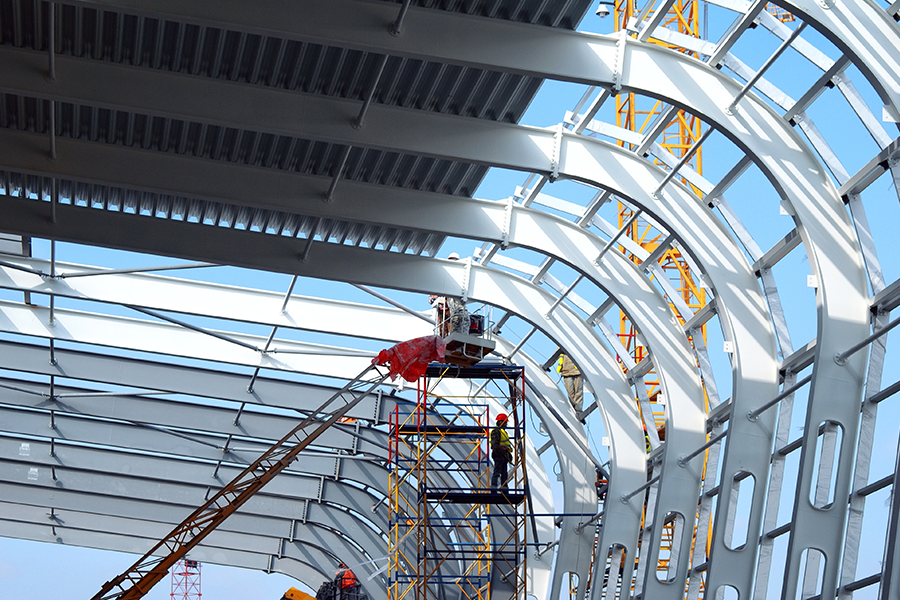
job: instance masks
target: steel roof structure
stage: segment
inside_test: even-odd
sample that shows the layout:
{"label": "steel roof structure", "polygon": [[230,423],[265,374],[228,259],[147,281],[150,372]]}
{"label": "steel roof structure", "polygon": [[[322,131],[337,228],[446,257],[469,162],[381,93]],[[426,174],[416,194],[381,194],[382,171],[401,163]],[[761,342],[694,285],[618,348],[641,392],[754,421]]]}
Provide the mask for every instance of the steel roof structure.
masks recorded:
{"label": "steel roof structure", "polygon": [[[535,514],[529,593],[540,600],[571,592],[575,599],[739,597],[900,598],[898,452],[896,429],[898,370],[885,342],[900,295],[895,238],[881,233],[896,221],[900,107],[900,0],[781,0],[796,21],[780,21],[758,0],[710,0],[720,30],[697,40],[659,26],[672,1],[649,2],[622,34],[600,35],[576,30],[592,3],[585,0],[306,0],[299,2],[212,0],[1,0],[0,8],[0,536],[142,553],[232,476],[387,345],[431,332],[430,316],[409,299],[439,293],[491,308],[499,358],[527,366],[530,409],[547,438],[530,444],[527,458]],[[352,565],[372,600],[388,599],[379,562],[387,551],[386,415],[408,396],[396,385],[369,399],[211,536],[191,558],[290,575],[314,588],[342,562]],[[677,246],[713,300],[694,314],[649,252],[630,241],[609,211],[619,201],[632,208],[660,235],[660,251]],[[705,125],[706,173],[698,173],[660,146],[662,127],[676,108],[700,117]],[[577,415],[546,367],[557,345],[576,361],[597,404]],[[578,88],[581,101],[559,108],[558,126],[522,125],[524,112],[548,79]],[[615,94],[629,92],[659,100],[662,115],[637,133],[617,127],[607,116]],[[605,463],[579,421],[600,420],[609,443],[609,491],[598,508],[593,467]],[[651,419],[644,377],[653,370],[665,401],[665,440],[651,427],[648,455],[640,418]],[[522,173],[523,182],[500,201],[474,197],[491,168]],[[620,311],[633,322],[651,357],[635,364],[614,331]],[[99,248],[155,255],[158,267],[123,265]],[[56,246],[95,248],[99,264],[78,264]],[[324,280],[357,286],[350,302],[315,286]],[[440,253],[476,241],[474,256],[449,262]],[[545,463],[556,460],[562,489],[555,499]],[[810,290],[792,280],[799,264]],[[761,207],[782,220],[759,221]]]}

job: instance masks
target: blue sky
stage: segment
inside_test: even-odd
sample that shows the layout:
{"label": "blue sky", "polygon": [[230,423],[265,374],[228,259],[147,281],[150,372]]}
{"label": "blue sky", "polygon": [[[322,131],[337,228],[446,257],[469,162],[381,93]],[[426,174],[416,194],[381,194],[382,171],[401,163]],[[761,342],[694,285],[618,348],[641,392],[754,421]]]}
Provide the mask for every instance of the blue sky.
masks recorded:
{"label": "blue sky", "polygon": [[[0,600],[46,597],[64,598],[87,598],[96,593],[102,583],[131,565],[136,557],[119,553],[0,538]],[[794,227],[790,217],[780,214],[777,193],[754,166],[726,196],[764,251]],[[809,112],[851,174],[863,165],[877,150],[836,90],[828,90]],[[776,267],[776,276],[795,347],[815,337],[815,292],[805,284],[810,264],[800,248]],[[289,586],[298,584],[287,577],[206,564],[203,568],[203,595],[209,600],[254,598],[278,600]],[[883,176],[863,196],[888,283],[900,276],[900,260],[893,240],[895,224],[900,222],[900,206],[889,178]],[[554,82],[546,82],[521,122],[541,127],[557,124],[582,95],[584,86]],[[897,403],[884,402],[880,408],[872,481],[892,471],[897,444],[895,423],[900,419]],[[818,75],[804,60],[789,52],[766,77],[796,99]],[[704,147],[704,174],[715,183],[741,156],[737,146],[715,134]],[[733,52],[755,69],[778,44],[761,27],[743,38]],[[489,174],[475,196],[488,199],[504,199],[525,181],[525,174],[496,170]],[[708,342],[722,398],[729,397],[730,366],[721,350],[721,334],[710,326]],[[863,547],[882,545],[877,539],[886,510],[883,492],[869,500]],[[371,302],[376,301],[363,293],[342,284],[315,282],[315,289],[300,293]],[[560,182],[544,188],[545,193],[575,201],[591,196],[591,191],[570,182]],[[58,259],[93,264],[101,261],[99,251],[65,246]],[[270,274],[253,274],[248,284],[283,291],[287,286],[288,277]],[[604,33],[612,31],[612,18],[601,19],[589,13],[580,29]],[[847,73],[873,108],[881,105],[858,71],[851,68]],[[604,431],[596,414],[588,422],[589,439],[599,455],[606,455],[599,443]],[[834,59],[840,54],[821,36],[808,27],[803,36]],[[727,23],[720,9],[710,9],[710,38],[716,39]],[[899,361],[889,352],[884,378],[886,385],[898,379]],[[444,250],[470,254],[477,244],[466,240],[451,240]],[[525,349],[536,356],[544,356],[553,349],[547,341],[534,340]],[[168,598],[170,592],[168,578],[146,596],[149,600]],[[224,269],[205,272],[203,278],[231,281],[236,271]],[[164,258],[127,256],[128,264],[167,264]],[[608,122],[615,122],[609,102],[598,117]],[[413,308],[426,309],[426,305],[413,295],[404,296]],[[521,335],[526,330],[523,323],[513,323],[507,328]],[[49,256],[47,244],[36,244],[36,255]],[[880,558],[871,552],[863,558],[871,568]],[[795,416],[794,435],[798,434],[803,421]],[[869,573],[861,567],[860,576]]]}

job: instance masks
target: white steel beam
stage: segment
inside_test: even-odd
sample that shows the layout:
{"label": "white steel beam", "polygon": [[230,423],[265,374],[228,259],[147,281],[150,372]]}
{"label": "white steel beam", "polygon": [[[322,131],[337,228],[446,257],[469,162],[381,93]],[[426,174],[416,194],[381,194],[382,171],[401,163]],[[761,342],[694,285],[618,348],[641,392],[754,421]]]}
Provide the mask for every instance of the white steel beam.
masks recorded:
{"label": "white steel beam", "polygon": [[[254,536],[250,533],[245,535],[231,534],[220,535],[216,532],[209,537],[219,539],[219,546],[208,543],[201,544],[192,550],[191,558],[202,562],[255,569],[267,572],[277,571],[293,577],[312,587],[324,579],[332,579],[341,562],[353,564],[358,572],[368,571],[366,557],[331,531],[322,530],[306,536],[306,540],[274,544],[267,554],[243,549]],[[148,536],[157,533],[161,538],[174,524],[143,523],[135,519],[104,519],[100,523],[88,516],[87,524],[76,527],[57,526],[47,520],[46,514],[35,514],[31,520],[0,520],[0,532],[9,537],[138,554],[143,554],[159,540]],[[385,586],[366,583],[374,597],[386,600]],[[21,508],[4,502],[4,513]],[[300,536],[310,529],[298,523]],[[99,527],[103,524],[115,527],[104,530]],[[63,513],[69,517],[82,516],[75,513]],[[20,519],[27,519],[27,513]]]}
{"label": "white steel beam", "polygon": [[[192,2],[190,8],[175,0],[83,0],[75,3],[96,8],[124,12],[335,46],[567,81],[596,84],[596,53],[582,40],[596,38],[615,41],[612,36],[599,36],[556,29],[542,28],[496,19],[479,19],[460,14],[410,7],[402,36],[391,36],[386,26],[394,20],[394,7],[354,0],[306,0],[303,12],[270,0],[253,11],[244,11],[236,1],[218,2],[207,0]],[[897,26],[886,12],[869,0],[840,4],[828,3],[827,8],[812,0],[783,0],[777,3],[792,13],[805,16],[819,30],[850,55],[884,97],[900,105],[900,51],[885,58],[885,49],[898,47]],[[610,67],[604,66],[601,76],[610,72]]]}
{"label": "white steel beam", "polygon": [[[589,447],[583,428],[579,427],[577,415],[571,410],[571,405],[559,388],[545,373],[539,364],[523,353],[516,353],[511,359],[526,366],[529,395],[533,394],[540,398],[531,402],[555,448],[563,483],[563,506],[557,512],[562,513],[556,556],[556,567],[548,597],[557,598],[566,583],[570,572],[578,574],[577,598],[583,598],[587,587],[587,576],[594,551],[594,526],[579,529],[579,524],[588,520],[597,510],[597,494],[594,487],[594,467],[583,449]],[[635,553],[639,525],[634,518],[633,507],[617,502],[609,502],[610,509],[606,512],[601,547],[609,540],[634,540],[627,548]],[[610,461],[610,480],[623,476],[624,471],[638,466]],[[497,339],[498,344],[508,355],[515,346],[503,339]],[[594,578],[594,585],[599,586],[600,580]],[[625,570],[630,573],[634,564]],[[646,471],[645,467],[635,475]]]}
{"label": "white steel beam", "polygon": [[[286,302],[282,293],[168,277],[145,273],[122,273],[104,274],[104,269],[56,261],[57,280],[46,277],[22,277],[30,274],[8,267],[0,267],[0,287],[18,288],[27,287],[36,293],[136,306],[188,314],[204,313],[213,310],[218,318],[264,324],[281,328],[293,328],[376,340],[386,330],[395,332],[390,339],[412,339],[430,330],[428,324],[416,323],[392,308],[293,295]],[[50,266],[45,262],[25,257],[4,257],[6,262],[49,272]],[[90,273],[95,275],[67,278],[67,275],[84,275]]]}
{"label": "white steel beam", "polygon": [[[36,373],[47,377],[55,376],[145,390],[155,390],[206,398],[288,409],[307,409],[317,407],[336,391],[326,386],[267,378],[257,378],[252,395],[246,391],[247,376],[193,366],[186,366],[131,357],[113,356],[70,348],[55,348],[56,365],[50,362],[48,347],[5,341],[0,344],[0,363],[8,370]],[[359,412],[351,411],[349,417],[370,420],[376,423],[385,422],[395,403],[394,397],[383,395],[379,403],[376,398],[362,400]]]}
{"label": "white steel beam", "polygon": [[[109,445],[156,452],[175,452],[201,459],[239,464],[248,464],[271,445],[278,433],[289,431],[301,417],[288,412],[277,415],[244,411],[239,425],[234,424],[235,410],[180,401],[120,396],[96,396],[62,397],[56,400],[20,391],[41,388],[26,382],[16,382],[17,391],[7,387],[9,380],[3,378],[0,393],[0,412],[7,416],[2,425],[3,430],[45,437],[57,437],[64,440],[84,442],[103,440]],[[320,445],[339,451],[355,452],[370,459],[386,457],[387,438],[383,432],[364,427],[357,433],[350,427],[339,425],[326,433]],[[333,456],[323,456],[320,449],[317,454],[311,451],[304,455],[304,472],[334,476],[340,462]],[[55,428],[46,432],[50,417],[49,411],[53,411]],[[195,432],[194,423],[204,423],[203,433]],[[56,385],[55,393],[72,389]],[[181,437],[169,436],[166,431],[180,433]]]}

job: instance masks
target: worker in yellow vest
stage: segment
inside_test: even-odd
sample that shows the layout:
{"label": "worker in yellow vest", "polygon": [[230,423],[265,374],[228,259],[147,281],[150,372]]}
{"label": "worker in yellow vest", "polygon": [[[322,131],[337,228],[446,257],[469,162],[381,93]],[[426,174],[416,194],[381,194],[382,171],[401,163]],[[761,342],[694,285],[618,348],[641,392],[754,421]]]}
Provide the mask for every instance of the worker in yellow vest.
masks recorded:
{"label": "worker in yellow vest", "polygon": [[499,413],[496,417],[496,426],[491,430],[490,439],[491,455],[494,465],[491,481],[491,488],[497,488],[501,487],[504,489],[508,488],[507,481],[507,471],[508,465],[512,460],[512,444],[505,428],[508,421],[508,416],[504,413]]}
{"label": "worker in yellow vest", "polygon": [[584,384],[582,375],[575,363],[565,354],[561,354],[558,362],[557,369],[558,373],[562,376],[567,394],[570,402],[577,415],[581,413],[583,409],[583,390]]}

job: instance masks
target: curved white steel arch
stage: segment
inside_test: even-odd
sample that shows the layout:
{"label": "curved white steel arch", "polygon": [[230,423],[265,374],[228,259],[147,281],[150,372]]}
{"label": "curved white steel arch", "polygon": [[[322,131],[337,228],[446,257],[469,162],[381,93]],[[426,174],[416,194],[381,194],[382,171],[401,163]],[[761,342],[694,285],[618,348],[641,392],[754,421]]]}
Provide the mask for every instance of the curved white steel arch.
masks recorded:
{"label": "curved white steel arch", "polygon": [[789,0],[777,0],[776,4],[802,17],[809,22],[833,43],[847,53],[877,91],[884,101],[892,103],[896,110],[900,105],[900,28],[888,12],[870,0],[839,1]]}
{"label": "curved white steel arch", "polygon": [[[553,401],[559,419],[551,415],[540,400],[531,401],[531,405],[541,419],[554,445],[563,477],[563,506],[560,512],[568,514],[585,514],[596,509],[597,503],[593,482],[588,476],[593,470],[591,461],[586,458],[583,448],[588,446],[583,430],[578,426],[576,417],[566,408],[570,406],[555,383],[543,371],[539,364],[522,352],[509,355],[516,345],[497,337],[498,344],[512,360],[526,366],[530,391],[525,395],[537,393]],[[569,571],[578,574],[577,599],[584,598],[587,585],[587,573],[591,560],[590,552],[594,552],[593,545],[593,525],[579,531],[578,524],[589,520],[588,515],[565,519],[559,535],[554,577],[549,598],[558,597],[565,577]],[[634,507],[621,504],[613,499],[605,508],[603,530],[608,540],[620,545],[624,539],[633,541],[625,547],[634,557],[638,532],[634,525]],[[614,460],[615,448],[610,444],[610,480],[620,476],[618,463]],[[630,578],[634,564],[625,562],[626,576]],[[598,545],[597,552],[604,557],[603,546]],[[575,443],[575,438],[580,439],[581,444]]]}
{"label": "curved white steel arch", "polygon": [[[681,491],[677,501],[673,493],[658,505],[656,518],[660,520],[675,507],[680,515],[692,514],[700,479],[700,471],[697,465],[682,466],[677,463],[679,455],[698,447],[705,441],[705,420],[702,391],[687,341],[663,298],[636,270],[633,264],[617,253],[608,254],[603,267],[599,269],[591,260],[602,252],[605,242],[566,221],[516,206],[511,222],[509,238],[513,244],[533,247],[571,263],[613,295],[641,328],[647,345],[654,354],[660,378],[669,402],[667,421],[668,443],[679,449],[677,454],[668,452],[659,485]],[[118,298],[107,293],[98,296],[109,301],[147,306],[147,295],[142,285],[120,285]],[[488,230],[497,226],[494,221],[479,216],[479,210],[469,210],[458,216],[469,224],[469,236],[480,229]],[[97,291],[87,292],[79,290],[80,282],[73,280],[60,287],[63,295],[73,294],[77,297],[96,296]],[[150,308],[177,310],[180,302],[171,301],[181,295],[157,292],[154,297],[169,298],[169,303],[155,304]],[[496,203],[482,203],[481,210],[492,212],[496,220],[503,219],[504,209]],[[687,557],[691,542],[691,531],[685,527],[680,544],[682,557]],[[191,295],[203,306],[221,306],[224,302],[204,300],[195,293]],[[39,281],[39,287],[30,289],[35,292],[53,289],[58,286]],[[35,277],[9,271],[9,276],[20,281]],[[687,559],[679,563],[679,578],[687,572]],[[152,277],[156,285],[164,285],[166,278]],[[259,319],[264,318],[259,310],[249,310]],[[125,276],[124,281],[131,281],[144,276]],[[582,595],[586,584],[586,578],[582,578],[580,588]],[[655,538],[659,544],[660,533]]]}
{"label": "curved white steel arch", "polygon": [[[571,354],[584,366],[588,379],[596,389],[614,389],[610,382],[618,381],[619,401],[603,407],[604,412],[622,413],[631,419],[629,429],[623,429],[615,424],[625,422],[623,418],[609,421],[609,436],[617,436],[622,444],[622,438],[629,438],[629,443],[632,450],[626,449],[621,451],[622,456],[617,465],[616,481],[611,485],[610,494],[620,495],[641,485],[645,477],[643,443],[640,427],[633,405],[633,401],[629,400],[631,393],[618,368],[611,362],[604,372],[588,367],[588,361],[593,359],[582,349],[598,345],[599,341],[591,337],[590,343],[579,342],[577,352],[574,345],[566,344],[566,348],[572,348]],[[259,359],[245,349],[221,348],[212,354],[200,351],[200,346],[186,341],[197,334],[187,331],[189,335],[175,346],[185,349],[193,356],[211,358],[216,355],[216,360],[225,360],[239,364],[257,364]],[[553,304],[552,298],[545,292],[538,290],[532,285],[503,274],[494,273],[490,274],[505,280],[523,290],[531,289],[530,295],[539,294],[526,304],[532,319],[543,320],[543,314],[534,307],[540,297],[545,311]],[[420,291],[434,291],[452,294],[454,284],[444,276],[432,277],[438,273],[434,261],[427,259],[417,259],[425,269],[432,274],[431,280],[440,280],[440,284],[430,285],[426,282],[420,283],[421,287]],[[639,512],[634,508],[641,500],[633,498],[629,503],[631,509],[628,513],[633,525],[633,531],[637,531],[639,520]],[[148,333],[140,336],[125,333],[124,338],[134,340],[141,340],[141,349],[149,350],[153,347],[146,345],[152,336]],[[344,368],[344,375],[354,371],[352,367],[337,367],[333,364],[323,372],[340,376],[340,371]],[[70,316],[64,310],[57,313],[57,320],[64,330]],[[626,539],[622,540],[612,539],[607,545],[617,544],[633,548],[633,541]],[[380,270],[372,263],[362,269],[370,276]],[[325,261],[316,262],[324,271],[327,264],[332,264],[332,274],[336,274],[333,268],[339,261]],[[388,285],[390,281],[367,280],[363,282],[378,285]],[[554,315],[558,319],[560,315],[568,313],[567,309],[560,307]],[[89,340],[96,336],[88,335],[89,328],[78,339]],[[585,326],[577,325],[580,321],[576,318],[566,330]],[[367,259],[381,261],[380,257],[362,253]],[[125,321],[116,320],[118,330],[125,326]],[[635,459],[639,460],[637,464],[629,470],[628,463]],[[480,267],[473,267],[477,271],[490,271]],[[440,265],[440,271],[445,271],[448,265]],[[354,260],[357,265],[362,265],[362,261]],[[591,540],[586,540],[588,547],[592,545]],[[165,351],[161,346],[154,351]],[[412,281],[424,281],[415,277]],[[387,257],[394,260],[402,257]],[[242,354],[243,359],[235,358]],[[557,338],[564,339],[558,333]],[[457,272],[456,277],[462,276]],[[472,298],[478,297],[473,293]],[[502,304],[502,300],[495,303]]]}

